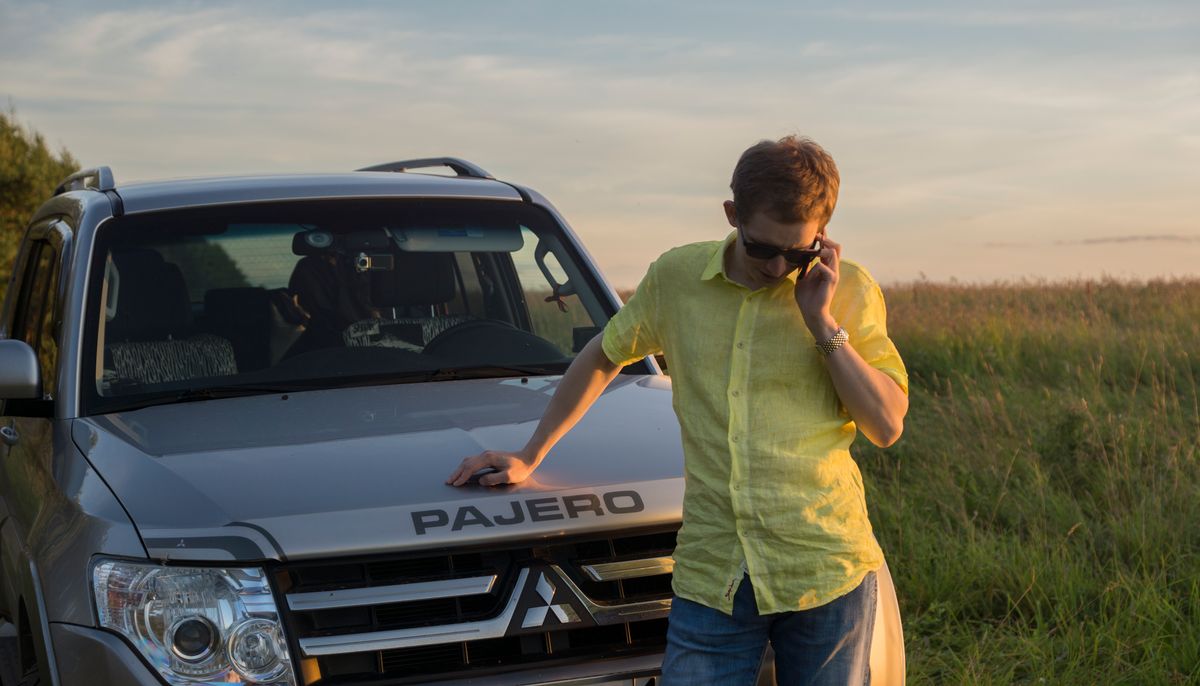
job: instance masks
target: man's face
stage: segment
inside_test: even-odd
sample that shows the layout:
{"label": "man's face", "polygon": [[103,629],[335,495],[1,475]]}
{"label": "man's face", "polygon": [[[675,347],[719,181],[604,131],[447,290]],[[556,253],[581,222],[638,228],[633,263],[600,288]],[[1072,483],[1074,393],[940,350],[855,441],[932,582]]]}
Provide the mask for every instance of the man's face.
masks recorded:
{"label": "man's face", "polygon": [[725,202],[725,211],[730,225],[740,229],[741,236],[735,243],[726,268],[756,288],[774,284],[796,270],[797,266],[789,262],[781,255],[766,259],[756,259],[747,255],[743,241],[776,247],[782,249],[802,249],[810,247],[818,236],[821,227],[816,220],[796,222],[781,222],[760,211],[754,213],[746,222],[738,222],[735,205],[730,201]]}

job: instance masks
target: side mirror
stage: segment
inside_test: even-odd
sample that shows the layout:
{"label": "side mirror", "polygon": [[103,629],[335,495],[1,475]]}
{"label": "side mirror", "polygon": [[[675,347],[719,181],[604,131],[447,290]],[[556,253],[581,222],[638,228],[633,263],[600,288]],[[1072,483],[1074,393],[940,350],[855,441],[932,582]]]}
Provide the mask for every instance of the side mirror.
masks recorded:
{"label": "side mirror", "polygon": [[41,399],[40,365],[36,353],[26,342],[18,340],[0,340],[0,400]]}

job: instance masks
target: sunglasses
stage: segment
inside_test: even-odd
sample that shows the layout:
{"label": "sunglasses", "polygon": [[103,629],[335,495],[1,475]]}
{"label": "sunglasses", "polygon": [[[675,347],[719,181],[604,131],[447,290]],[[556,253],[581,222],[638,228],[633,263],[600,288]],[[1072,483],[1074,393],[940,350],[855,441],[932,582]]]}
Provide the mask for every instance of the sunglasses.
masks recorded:
{"label": "sunglasses", "polygon": [[745,237],[742,228],[738,227],[739,237],[745,249],[747,256],[759,260],[769,260],[779,255],[783,256],[786,261],[795,266],[801,267],[804,271],[800,274],[802,278],[810,262],[820,256],[822,245],[818,237],[808,248],[794,249],[783,249],[770,245],[748,241]]}

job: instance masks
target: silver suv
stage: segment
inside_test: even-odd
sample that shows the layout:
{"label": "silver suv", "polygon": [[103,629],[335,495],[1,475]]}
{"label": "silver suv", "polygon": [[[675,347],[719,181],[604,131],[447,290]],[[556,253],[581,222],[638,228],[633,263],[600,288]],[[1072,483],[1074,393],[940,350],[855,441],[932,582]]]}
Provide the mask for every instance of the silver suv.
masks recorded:
{"label": "silver suv", "polygon": [[[667,378],[651,358],[628,367],[535,475],[516,487],[455,489],[443,478],[466,454],[524,443],[570,361],[619,308],[619,299],[557,211],[534,190],[499,181],[468,161],[442,158],[392,163],[345,174],[211,179],[116,185],[108,167],[68,177],[32,220],[15,263],[0,323],[0,663],[4,684],[496,684],[650,684],[656,681],[665,640],[674,536],[681,519],[682,451]],[[895,594],[884,568],[872,661],[874,684],[903,682],[903,650]],[[406,172],[446,165],[457,177]],[[760,680],[773,681],[769,654]]]}

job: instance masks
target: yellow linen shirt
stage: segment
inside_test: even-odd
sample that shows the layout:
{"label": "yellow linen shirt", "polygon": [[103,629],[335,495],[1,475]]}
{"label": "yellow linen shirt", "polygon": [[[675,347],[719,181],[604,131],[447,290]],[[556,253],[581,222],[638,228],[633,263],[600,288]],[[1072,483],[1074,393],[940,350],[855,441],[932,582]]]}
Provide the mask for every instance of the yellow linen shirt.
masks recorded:
{"label": "yellow linen shirt", "polygon": [[[734,591],[746,570],[753,580],[759,613],[803,610],[822,605],[854,589],[867,573],[880,567],[883,559],[868,518],[861,475],[848,450],[857,428],[842,406],[820,354],[794,300],[795,272],[776,284],[753,291],[729,279],[724,272],[724,256],[737,232],[722,241],[695,243],[670,250],[653,263],[635,293],[604,328],[603,351],[614,364],[624,365],[658,352],[665,354],[673,384],[673,405],[681,427],[685,464],[683,522],[674,556],[674,594],[731,615]],[[830,313],[849,335],[849,343],[871,366],[890,376],[908,393],[906,368],[887,333],[885,305],[879,286],[861,266],[843,259]]]}

